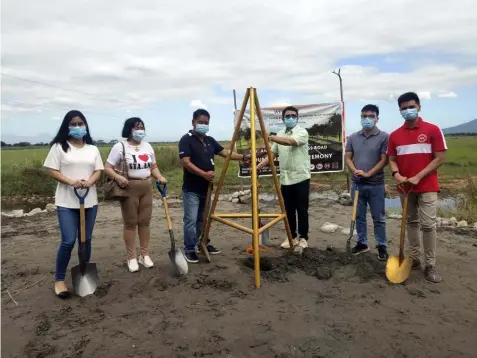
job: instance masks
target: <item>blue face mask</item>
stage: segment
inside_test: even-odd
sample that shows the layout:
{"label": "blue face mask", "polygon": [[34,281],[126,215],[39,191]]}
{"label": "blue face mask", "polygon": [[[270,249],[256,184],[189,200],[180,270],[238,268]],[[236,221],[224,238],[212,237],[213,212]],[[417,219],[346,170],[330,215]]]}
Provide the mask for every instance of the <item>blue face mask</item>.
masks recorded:
{"label": "blue face mask", "polygon": [[291,118],[285,118],[284,120],[285,126],[289,129],[294,128],[297,124],[297,118],[289,117]]}
{"label": "blue face mask", "polygon": [[416,119],[417,117],[418,119],[418,110],[414,108],[410,108],[402,111],[401,112],[402,117],[407,121],[411,121]]}
{"label": "blue face mask", "polygon": [[145,138],[146,134],[145,135],[145,130],[134,130],[132,134],[133,139],[134,139],[140,142],[141,141]]}
{"label": "blue face mask", "polygon": [[361,124],[363,129],[370,129],[374,128],[375,124],[375,122],[371,119],[367,117],[361,120]]}
{"label": "blue face mask", "polygon": [[200,134],[206,134],[209,130],[209,125],[207,124],[196,124],[195,131]]}
{"label": "blue face mask", "polygon": [[80,127],[76,126],[74,127],[70,127],[69,130],[69,135],[74,138],[76,139],[80,139],[84,137],[87,133],[87,131],[85,127]]}

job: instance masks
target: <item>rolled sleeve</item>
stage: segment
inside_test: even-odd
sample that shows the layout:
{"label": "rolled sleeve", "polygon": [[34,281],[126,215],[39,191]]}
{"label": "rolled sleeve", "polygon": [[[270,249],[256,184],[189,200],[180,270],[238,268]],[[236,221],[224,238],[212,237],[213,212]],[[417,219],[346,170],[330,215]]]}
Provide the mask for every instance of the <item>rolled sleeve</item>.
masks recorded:
{"label": "rolled sleeve", "polygon": [[273,142],[271,146],[271,151],[276,154],[278,154],[278,144],[274,142]]}
{"label": "rolled sleeve", "polygon": [[306,129],[302,128],[299,128],[301,129],[297,131],[292,133],[291,138],[295,139],[296,143],[297,141],[297,146],[309,145],[308,144],[308,132]]}
{"label": "rolled sleeve", "polygon": [[187,134],[186,136],[182,137],[178,144],[179,152],[179,158],[181,159],[187,157],[191,157],[191,151],[190,138]]}

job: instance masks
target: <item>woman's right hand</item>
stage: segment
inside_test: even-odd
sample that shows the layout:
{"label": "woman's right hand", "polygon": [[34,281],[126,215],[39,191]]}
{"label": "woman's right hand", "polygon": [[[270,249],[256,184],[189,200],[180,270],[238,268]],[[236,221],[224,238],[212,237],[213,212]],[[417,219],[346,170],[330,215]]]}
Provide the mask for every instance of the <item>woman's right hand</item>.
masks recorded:
{"label": "woman's right hand", "polygon": [[119,186],[125,188],[129,186],[129,181],[125,178],[123,176],[117,175],[115,177],[115,181],[117,182]]}
{"label": "woman's right hand", "polygon": [[77,180],[71,179],[70,185],[77,189],[79,189],[83,187],[83,181],[81,180]]}

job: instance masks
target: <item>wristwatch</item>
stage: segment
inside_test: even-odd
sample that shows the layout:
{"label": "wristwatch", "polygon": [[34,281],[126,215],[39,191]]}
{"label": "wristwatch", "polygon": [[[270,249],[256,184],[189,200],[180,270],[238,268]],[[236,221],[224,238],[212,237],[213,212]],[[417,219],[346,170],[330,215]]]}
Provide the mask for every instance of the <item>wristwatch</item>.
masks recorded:
{"label": "wristwatch", "polygon": [[393,171],[391,174],[394,179],[395,175],[399,172],[397,171]]}

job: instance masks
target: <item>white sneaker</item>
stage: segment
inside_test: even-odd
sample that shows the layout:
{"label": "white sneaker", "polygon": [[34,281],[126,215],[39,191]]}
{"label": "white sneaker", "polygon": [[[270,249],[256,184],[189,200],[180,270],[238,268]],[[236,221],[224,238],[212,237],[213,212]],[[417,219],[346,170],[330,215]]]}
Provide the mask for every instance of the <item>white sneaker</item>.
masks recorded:
{"label": "white sneaker", "polygon": [[306,240],[303,238],[302,237],[299,241],[298,246],[302,247],[303,248],[308,248],[308,245],[307,240]]}
{"label": "white sneaker", "polygon": [[130,272],[137,272],[139,269],[138,263],[137,259],[133,259],[131,260],[127,260],[127,262],[128,268]]}
{"label": "white sneaker", "polygon": [[149,268],[153,267],[154,266],[153,262],[149,256],[140,256],[139,259],[139,263],[143,265],[144,267]]}
{"label": "white sneaker", "polygon": [[[290,245],[287,237],[284,242],[281,245],[282,248],[290,248]],[[294,246],[298,245],[299,241],[297,239],[293,239],[293,246],[296,247]]]}

